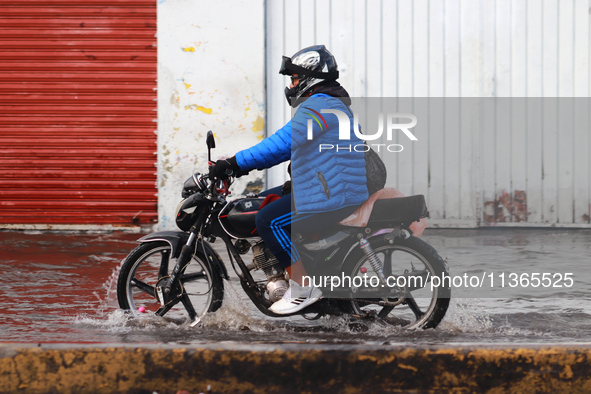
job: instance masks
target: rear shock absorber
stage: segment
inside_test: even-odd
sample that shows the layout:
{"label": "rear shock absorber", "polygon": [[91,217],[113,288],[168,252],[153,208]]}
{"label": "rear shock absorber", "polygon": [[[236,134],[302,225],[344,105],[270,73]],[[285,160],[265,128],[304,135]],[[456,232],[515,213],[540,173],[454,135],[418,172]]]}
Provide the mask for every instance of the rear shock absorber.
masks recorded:
{"label": "rear shock absorber", "polygon": [[372,249],[370,244],[368,240],[364,238],[361,238],[359,243],[360,247],[368,258],[368,259],[373,270],[379,278],[382,285],[386,285],[386,280],[385,275],[383,271],[383,267],[382,263],[376,255],[374,250]]}

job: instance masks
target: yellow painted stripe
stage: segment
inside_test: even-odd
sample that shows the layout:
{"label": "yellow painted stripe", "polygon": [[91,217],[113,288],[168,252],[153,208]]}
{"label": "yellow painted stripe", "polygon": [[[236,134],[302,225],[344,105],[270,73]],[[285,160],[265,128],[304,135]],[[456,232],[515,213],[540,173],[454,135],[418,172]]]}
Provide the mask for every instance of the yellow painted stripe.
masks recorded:
{"label": "yellow painted stripe", "polygon": [[64,393],[95,392],[99,393],[137,391],[176,392],[182,390],[192,392],[250,392],[254,393],[283,392],[286,388],[302,392],[389,392],[393,391],[446,392],[591,392],[591,347],[483,348],[432,348],[376,347],[372,349],[307,346],[295,348],[291,345],[264,350],[251,350],[253,345],[239,350],[207,348],[145,347],[17,347],[13,345],[0,345],[0,392],[23,392],[32,393],[57,392]]}

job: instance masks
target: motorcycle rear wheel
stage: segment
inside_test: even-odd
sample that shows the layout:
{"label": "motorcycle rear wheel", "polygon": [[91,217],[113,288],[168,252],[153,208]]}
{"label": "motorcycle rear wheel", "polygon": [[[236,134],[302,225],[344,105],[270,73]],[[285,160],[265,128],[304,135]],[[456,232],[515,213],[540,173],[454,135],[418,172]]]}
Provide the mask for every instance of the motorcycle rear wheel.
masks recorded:
{"label": "motorcycle rear wheel", "polygon": [[[425,242],[415,237],[411,237],[405,240],[379,236],[370,239],[370,244],[376,255],[382,264],[385,276],[393,279],[391,283],[395,283],[395,278],[405,275],[409,277],[430,276],[431,279],[426,279],[423,287],[408,291],[399,287],[400,291],[399,296],[391,295],[387,298],[378,298],[368,299],[362,296],[356,297],[350,301],[350,310],[353,314],[362,316],[370,314],[376,315],[385,321],[395,325],[411,329],[416,328],[435,328],[445,316],[450,301],[451,291],[450,286],[431,286],[431,281],[434,276],[440,277],[440,284],[443,274],[448,275],[446,264],[434,249]],[[371,276],[376,276],[371,266],[367,256],[360,248],[356,248],[347,259],[344,266],[344,272],[350,275],[353,284],[356,277],[362,277],[366,274],[370,279],[362,283],[371,283]],[[385,300],[397,305],[380,305],[379,302]],[[352,294],[361,289],[352,286]],[[403,282],[402,277],[398,283]]]}
{"label": "motorcycle rear wheel", "polygon": [[171,246],[165,242],[150,242],[140,244],[127,256],[120,270],[117,286],[117,295],[120,308],[136,315],[143,313],[156,313],[178,323],[182,323],[187,320],[194,321],[209,312],[214,312],[221,306],[223,298],[223,283],[220,275],[212,271],[201,253],[194,254],[191,261],[182,272],[180,279],[183,297],[178,298],[163,307],[157,298],[155,291],[156,285],[166,279],[171,273],[176,263],[176,258],[171,257]]}

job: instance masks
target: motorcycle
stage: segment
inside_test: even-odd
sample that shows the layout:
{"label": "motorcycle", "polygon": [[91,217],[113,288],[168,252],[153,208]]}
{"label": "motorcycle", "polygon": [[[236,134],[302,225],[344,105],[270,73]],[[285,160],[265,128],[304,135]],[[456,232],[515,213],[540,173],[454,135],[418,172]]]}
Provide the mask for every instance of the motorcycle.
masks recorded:
{"label": "motorcycle", "polygon": [[[379,318],[391,324],[411,328],[434,328],[441,322],[449,306],[451,290],[444,277],[449,277],[446,265],[434,248],[412,234],[411,225],[428,215],[423,195],[376,200],[366,225],[355,227],[339,224],[319,234],[294,234],[292,238],[307,269],[320,279],[333,278],[321,288],[325,296],[317,302],[291,315],[276,315],[268,308],[283,296],[289,286],[287,273],[257,234],[254,218],[265,198],[253,195],[228,201],[229,188],[235,178],[233,173],[221,181],[209,179],[207,174],[196,173],[185,182],[181,200],[176,211],[176,224],[181,231],[163,231],[150,234],[139,239],[139,244],[125,259],[118,276],[117,295],[120,308],[132,314],[151,313],[195,326],[200,324],[205,314],[214,312],[220,308],[224,299],[224,279],[230,279],[226,265],[211,244],[219,238],[225,244],[230,262],[245,293],[261,313],[273,317],[301,315],[309,319],[316,319],[326,315],[351,316],[357,318]],[[212,131],[207,134],[208,159],[211,164],[211,149],[216,147]],[[333,288],[335,278],[344,279],[340,286]],[[252,253],[252,262],[244,261],[242,256]]]}

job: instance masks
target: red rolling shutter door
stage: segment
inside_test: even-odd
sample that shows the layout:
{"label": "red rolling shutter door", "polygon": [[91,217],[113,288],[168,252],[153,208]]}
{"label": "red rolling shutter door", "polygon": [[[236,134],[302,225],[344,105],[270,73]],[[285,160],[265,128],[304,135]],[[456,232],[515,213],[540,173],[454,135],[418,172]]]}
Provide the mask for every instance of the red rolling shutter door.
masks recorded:
{"label": "red rolling shutter door", "polygon": [[153,223],[157,218],[156,173],[156,0],[1,0],[0,5],[0,224],[99,224],[132,225]]}

